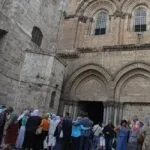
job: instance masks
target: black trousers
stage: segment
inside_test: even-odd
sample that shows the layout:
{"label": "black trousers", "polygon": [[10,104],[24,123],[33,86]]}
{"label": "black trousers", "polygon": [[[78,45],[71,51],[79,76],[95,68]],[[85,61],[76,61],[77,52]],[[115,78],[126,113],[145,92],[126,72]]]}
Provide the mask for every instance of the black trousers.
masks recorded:
{"label": "black trousers", "polygon": [[79,150],[80,144],[80,137],[72,137],[72,141],[71,150]]}
{"label": "black trousers", "polygon": [[63,140],[63,150],[70,150],[71,148],[71,139],[66,139],[68,138],[64,139]]}

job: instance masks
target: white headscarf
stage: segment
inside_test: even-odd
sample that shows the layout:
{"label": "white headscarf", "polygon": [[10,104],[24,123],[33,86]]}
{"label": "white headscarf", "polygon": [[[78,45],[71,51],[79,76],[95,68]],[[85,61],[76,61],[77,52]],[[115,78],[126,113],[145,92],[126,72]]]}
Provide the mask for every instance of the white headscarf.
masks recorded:
{"label": "white headscarf", "polygon": [[40,110],[36,109],[31,113],[31,116],[41,116],[39,111]]}
{"label": "white headscarf", "polygon": [[29,114],[29,110],[25,110],[18,118],[17,120],[20,121],[28,112]]}

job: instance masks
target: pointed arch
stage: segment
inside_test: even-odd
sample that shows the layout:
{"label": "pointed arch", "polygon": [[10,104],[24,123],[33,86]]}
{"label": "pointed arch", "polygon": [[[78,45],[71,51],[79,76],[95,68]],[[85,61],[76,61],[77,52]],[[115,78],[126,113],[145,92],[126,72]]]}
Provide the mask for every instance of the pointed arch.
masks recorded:
{"label": "pointed arch", "polygon": [[150,2],[149,2],[146,0],[126,0],[122,3],[121,7],[122,11],[129,14],[132,14],[132,12],[136,7],[140,6],[144,6],[148,8],[150,8]]}
{"label": "pointed arch", "polygon": [[110,15],[111,15],[116,11],[117,7],[116,2],[113,0],[112,1],[108,0],[87,0],[86,2],[84,1],[81,2],[77,9],[75,14],[80,16],[84,15],[83,16],[85,15],[86,16],[92,17],[93,14],[97,12],[97,11],[101,9],[105,9],[109,11]]}
{"label": "pointed arch", "polygon": [[88,64],[83,66],[82,66],[79,68],[72,74],[67,82],[64,87],[64,93],[63,97],[67,99],[74,99],[74,92],[76,88],[81,82],[82,81],[85,79],[89,78],[93,78],[100,81],[102,84],[106,86],[106,88],[108,88],[108,84],[110,80],[111,82],[111,77],[110,73],[101,66],[96,64]]}
{"label": "pointed arch", "polygon": [[118,101],[120,100],[120,94],[122,86],[130,79],[137,76],[142,76],[150,79],[150,65],[143,62],[137,62],[130,64],[126,66],[117,73],[115,79],[114,78],[115,91],[114,89],[115,95],[115,100]]}

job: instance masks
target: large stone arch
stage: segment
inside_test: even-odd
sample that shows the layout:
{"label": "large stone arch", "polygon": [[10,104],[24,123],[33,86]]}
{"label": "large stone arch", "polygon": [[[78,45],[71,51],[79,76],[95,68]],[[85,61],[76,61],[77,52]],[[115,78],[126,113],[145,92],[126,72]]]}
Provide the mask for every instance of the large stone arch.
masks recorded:
{"label": "large stone arch", "polygon": [[131,14],[134,8],[140,5],[146,6],[146,7],[150,8],[150,2],[146,0],[126,0],[122,3],[121,8],[123,12]]}
{"label": "large stone arch", "polygon": [[[126,66],[118,72],[114,80],[115,90],[115,99],[116,101],[120,101],[120,96],[123,86],[124,86],[132,80],[138,78],[142,78],[147,80],[150,81],[150,65],[142,62],[136,62],[131,64],[130,64]],[[132,93],[132,90],[131,91]]]}
{"label": "large stone arch", "polygon": [[102,66],[95,64],[88,64],[86,65],[85,65],[76,70],[70,77],[64,88],[64,98],[70,100],[68,99],[75,100],[79,100],[77,96],[76,95],[76,90],[80,89],[84,85],[88,86],[87,84],[90,82],[94,82],[91,84],[97,84],[98,87],[98,84],[101,85],[107,90],[109,87],[108,85],[111,80],[111,76],[108,72],[108,71],[103,68]]}
{"label": "large stone arch", "polygon": [[108,10],[108,11],[110,14],[111,15],[115,12],[117,7],[115,1],[113,0],[112,1],[108,0],[87,0],[86,2],[82,1],[84,2],[81,2],[76,11],[76,15],[82,16],[83,15],[91,17],[95,12],[101,9],[105,9]]}

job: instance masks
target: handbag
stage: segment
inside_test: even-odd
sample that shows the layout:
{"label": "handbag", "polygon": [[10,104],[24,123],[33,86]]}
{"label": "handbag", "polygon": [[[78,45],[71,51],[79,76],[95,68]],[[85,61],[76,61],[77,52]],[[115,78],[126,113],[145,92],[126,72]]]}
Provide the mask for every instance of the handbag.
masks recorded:
{"label": "handbag", "polygon": [[40,127],[39,126],[36,130],[35,134],[38,135],[42,133],[42,128]]}

